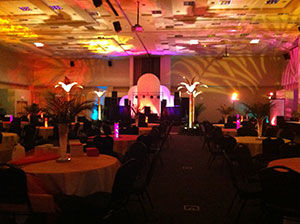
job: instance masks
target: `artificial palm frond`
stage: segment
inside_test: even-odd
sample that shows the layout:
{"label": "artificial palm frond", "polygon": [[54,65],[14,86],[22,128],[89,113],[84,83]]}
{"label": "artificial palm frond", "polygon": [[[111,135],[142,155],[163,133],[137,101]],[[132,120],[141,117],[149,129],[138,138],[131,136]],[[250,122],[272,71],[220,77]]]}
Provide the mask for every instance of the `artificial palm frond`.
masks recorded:
{"label": "artificial palm frond", "polygon": [[62,92],[61,96],[51,92],[48,92],[46,96],[47,105],[44,109],[44,111],[58,123],[69,123],[81,112],[86,110],[90,110],[94,107],[93,101],[83,101],[81,100],[81,96],[79,94],[73,95],[70,96],[69,101],[67,94]]}
{"label": "artificial palm frond", "polygon": [[234,111],[234,108],[226,105],[227,104],[224,104],[222,105],[218,108],[217,109],[220,113],[224,115],[228,115]]}
{"label": "artificial palm frond", "polygon": [[37,115],[41,110],[41,108],[39,108],[38,104],[32,103],[31,105],[24,107],[27,113],[33,115]]}
{"label": "artificial palm frond", "polygon": [[266,102],[268,103],[257,103],[250,105],[244,104],[248,109],[249,112],[253,114],[256,118],[264,118],[269,115],[271,107],[273,106],[271,102]]}

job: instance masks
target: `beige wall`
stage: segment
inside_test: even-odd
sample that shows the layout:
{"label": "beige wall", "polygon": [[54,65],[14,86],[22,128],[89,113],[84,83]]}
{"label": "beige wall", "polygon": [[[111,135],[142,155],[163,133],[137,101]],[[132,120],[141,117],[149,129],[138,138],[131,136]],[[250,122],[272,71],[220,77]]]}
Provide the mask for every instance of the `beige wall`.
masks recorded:
{"label": "beige wall", "polygon": [[129,58],[121,57],[123,58],[115,58],[111,59],[112,63],[112,67],[108,66],[108,61],[101,59],[83,59],[73,60],[75,65],[74,67],[70,67],[70,60],[65,59],[43,58],[35,61],[34,66],[34,79],[33,86],[54,86],[58,81],[62,81],[66,75],[71,81],[76,81],[84,86],[94,86],[123,87],[129,87]]}
{"label": "beige wall", "polygon": [[26,55],[16,53],[0,45],[0,88],[4,88],[8,86],[13,85],[18,84],[24,86],[29,85],[32,81],[32,77],[33,72],[32,67],[32,62],[31,58]]}
{"label": "beige wall", "polygon": [[171,63],[171,79],[172,89],[175,90],[179,82],[183,81],[182,77],[185,76],[190,78],[195,76],[202,82],[208,85],[208,89],[202,88],[203,94],[196,98],[196,103],[204,103],[207,109],[201,114],[200,119],[201,120],[207,119],[211,121],[218,121],[222,117],[216,109],[222,104],[232,105],[231,94],[236,90],[239,94],[239,101],[234,108],[243,111],[241,102],[249,104],[260,101],[265,100],[267,95],[270,91],[274,91],[280,88],[281,74],[286,65],[286,63],[283,57],[231,57],[220,59],[205,57],[181,57],[177,56],[172,58]]}

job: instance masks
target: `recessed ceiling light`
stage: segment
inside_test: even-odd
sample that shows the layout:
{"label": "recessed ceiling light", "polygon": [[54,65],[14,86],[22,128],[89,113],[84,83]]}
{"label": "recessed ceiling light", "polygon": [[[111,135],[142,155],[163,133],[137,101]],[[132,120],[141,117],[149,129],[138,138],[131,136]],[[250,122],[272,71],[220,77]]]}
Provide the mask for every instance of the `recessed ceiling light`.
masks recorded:
{"label": "recessed ceiling light", "polygon": [[44,45],[45,44],[38,42],[36,42],[33,44],[37,47],[43,47]]}
{"label": "recessed ceiling light", "polygon": [[253,39],[249,42],[252,44],[258,44],[260,41],[260,39]]}
{"label": "recessed ceiling light", "polygon": [[199,43],[198,40],[190,40],[189,44],[191,45],[195,45]]}

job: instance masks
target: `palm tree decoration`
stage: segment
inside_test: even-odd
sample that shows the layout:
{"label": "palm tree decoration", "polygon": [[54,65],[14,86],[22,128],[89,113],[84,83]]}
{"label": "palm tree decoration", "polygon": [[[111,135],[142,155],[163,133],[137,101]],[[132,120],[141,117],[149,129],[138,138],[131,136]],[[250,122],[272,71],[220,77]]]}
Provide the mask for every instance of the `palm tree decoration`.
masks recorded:
{"label": "palm tree decoration", "polygon": [[30,105],[25,107],[25,109],[28,114],[28,116],[27,116],[30,122],[32,122],[37,121],[38,117],[39,112],[40,113],[42,109],[38,106],[38,104],[33,103]]}
{"label": "palm tree decoration", "polygon": [[208,88],[208,86],[198,81],[195,81],[195,77],[194,77],[190,80],[185,77],[184,76],[185,82],[183,82],[179,83],[179,85],[177,89],[178,91],[182,90],[186,90],[186,91],[189,96],[189,128],[192,128],[194,121],[195,116],[194,99],[195,98],[200,94],[203,92],[196,89],[199,87],[204,87]]}
{"label": "palm tree decoration", "polygon": [[270,102],[264,103],[259,102],[251,105],[244,104],[246,107],[249,113],[252,113],[255,117],[257,119],[263,119],[269,115],[272,104]]}
{"label": "palm tree decoration", "polygon": [[96,90],[93,92],[97,95],[98,99],[98,120],[101,120],[101,112],[102,114],[101,109],[101,98],[105,93],[107,91],[103,90]]}
{"label": "palm tree decoration", "polygon": [[229,114],[233,112],[234,110],[234,108],[226,105],[227,104],[224,104],[222,105],[218,108],[217,109],[223,116],[224,114],[224,122],[226,125],[227,121]]}
{"label": "palm tree decoration", "polygon": [[272,104],[271,102],[263,103],[259,102],[251,105],[244,104],[248,109],[248,111],[254,115],[256,117],[257,121],[257,127],[258,137],[260,138],[262,135],[262,129],[263,121],[265,117],[269,116],[270,110],[272,106]]}
{"label": "palm tree decoration", "polygon": [[93,101],[82,101],[81,98],[80,94],[76,94],[71,96],[65,93],[65,94],[58,95],[52,92],[48,92],[45,98],[46,98],[47,104],[46,108],[44,108],[44,110],[49,116],[53,118],[54,121],[60,124],[68,124],[72,122],[75,117],[76,116],[81,112],[87,110],[91,110],[93,106]]}
{"label": "palm tree decoration", "polygon": [[55,88],[59,87],[63,88],[63,89],[67,94],[67,100],[70,100],[70,96],[69,94],[73,86],[77,86],[79,88],[83,89],[83,87],[76,82],[72,82],[71,84],[71,81],[66,77],[65,76],[64,82],[58,82],[57,86],[56,84],[55,87]]}
{"label": "palm tree decoration", "polygon": [[74,118],[81,112],[87,110],[91,110],[93,106],[93,101],[82,101],[81,94],[82,93],[78,93],[70,95],[70,89],[62,91],[59,95],[54,93],[50,92],[46,95],[47,107],[43,110],[58,123],[59,138],[60,152],[60,158],[56,161],[63,162],[67,162],[71,159],[67,157],[67,153],[68,129],[68,124],[71,123]]}

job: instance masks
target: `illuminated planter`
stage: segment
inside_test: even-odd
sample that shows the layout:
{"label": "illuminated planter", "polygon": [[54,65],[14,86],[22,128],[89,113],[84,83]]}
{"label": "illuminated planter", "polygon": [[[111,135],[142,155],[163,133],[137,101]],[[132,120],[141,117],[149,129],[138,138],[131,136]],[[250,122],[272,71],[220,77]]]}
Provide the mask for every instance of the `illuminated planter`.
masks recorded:
{"label": "illuminated planter", "polygon": [[101,110],[101,97],[104,95],[106,91],[97,90],[99,91],[95,91],[93,92],[97,95],[98,99],[98,120],[99,120],[103,119],[101,117],[102,113]]}
{"label": "illuminated planter", "polygon": [[47,129],[48,125],[48,118],[45,118],[45,123],[44,125]]}
{"label": "illuminated planter", "polygon": [[119,138],[119,123],[117,122],[115,123],[114,124],[114,136],[116,139]]}
{"label": "illuminated planter", "polygon": [[198,85],[200,87],[204,87],[208,88],[208,86],[199,82],[200,81],[194,81],[195,77],[193,77],[191,81],[184,77],[185,81],[180,83],[177,89],[178,91],[182,90],[186,90],[186,92],[189,96],[189,128],[192,128],[194,121],[195,113],[194,102],[194,98],[195,98],[200,94],[203,92],[197,90]]}

